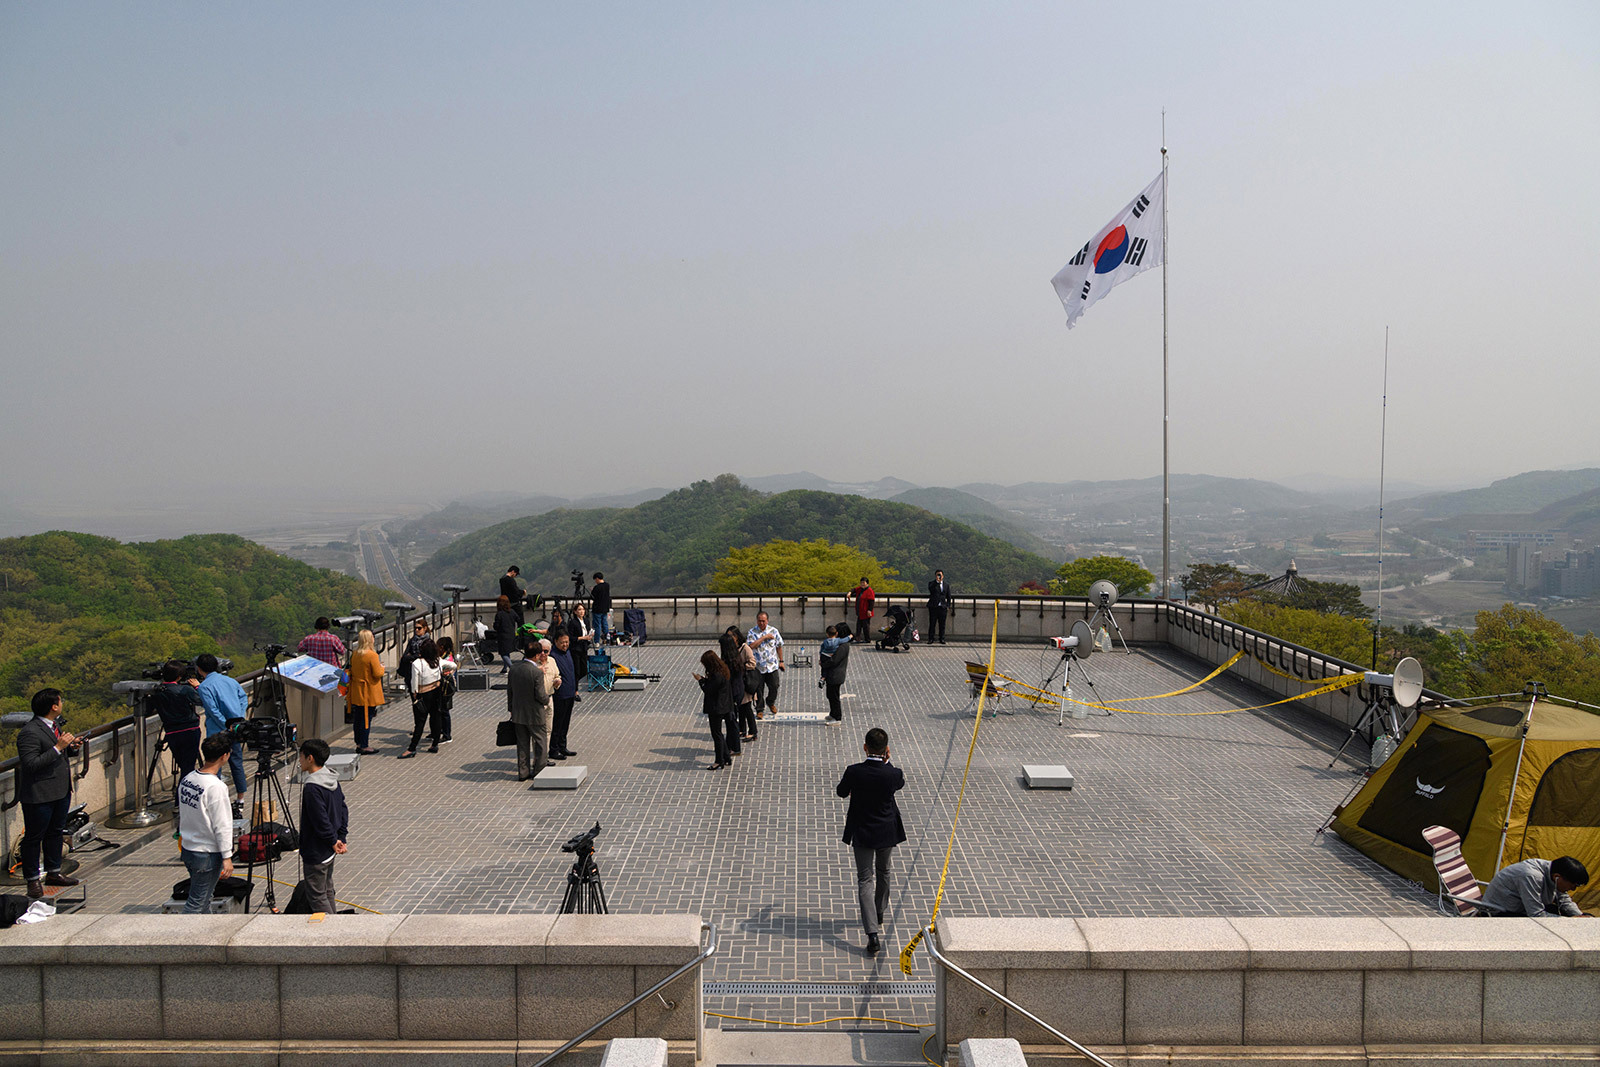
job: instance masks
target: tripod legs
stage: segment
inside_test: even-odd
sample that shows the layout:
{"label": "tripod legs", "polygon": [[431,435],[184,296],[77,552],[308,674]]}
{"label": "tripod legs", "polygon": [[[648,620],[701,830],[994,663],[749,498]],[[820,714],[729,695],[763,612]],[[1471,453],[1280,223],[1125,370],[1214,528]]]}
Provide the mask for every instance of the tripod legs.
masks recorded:
{"label": "tripod legs", "polygon": [[568,883],[561,907],[561,914],[608,914],[608,906],[597,865],[590,854],[581,857],[575,861],[568,875]]}
{"label": "tripod legs", "polygon": [[[1387,726],[1391,736],[1398,742],[1400,735],[1400,725],[1388,700],[1381,698],[1377,698],[1368,704],[1362,716],[1350,730],[1345,740],[1328,765],[1328,769],[1332,769],[1348,746],[1358,733],[1369,726]],[[1381,722],[1385,718],[1389,719],[1387,723]]]}
{"label": "tripod legs", "polygon": [[[290,830],[294,830],[293,818],[288,805],[287,795],[272,763],[272,754],[263,752],[257,754],[257,766],[253,776],[250,792],[251,831],[256,832],[263,830],[264,822],[279,822]],[[253,882],[257,865],[263,867],[266,884],[264,901],[269,912],[276,912],[275,881],[273,877],[278,860],[271,844],[266,849],[263,860],[258,863],[253,861],[247,864],[246,877]]]}

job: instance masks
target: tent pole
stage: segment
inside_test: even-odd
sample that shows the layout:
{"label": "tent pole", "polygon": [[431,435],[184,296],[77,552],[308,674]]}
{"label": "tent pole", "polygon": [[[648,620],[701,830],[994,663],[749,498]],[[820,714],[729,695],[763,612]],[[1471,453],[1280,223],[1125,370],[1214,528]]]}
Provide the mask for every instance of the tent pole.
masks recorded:
{"label": "tent pole", "polygon": [[1511,815],[1520,778],[1520,772],[1532,716],[1538,698],[1537,689],[1530,696],[1528,712],[1523,721],[1517,761],[1513,778],[1510,787],[1506,812],[1503,820],[1501,837],[1494,870],[1491,874],[1491,878],[1500,871],[1505,849]]}

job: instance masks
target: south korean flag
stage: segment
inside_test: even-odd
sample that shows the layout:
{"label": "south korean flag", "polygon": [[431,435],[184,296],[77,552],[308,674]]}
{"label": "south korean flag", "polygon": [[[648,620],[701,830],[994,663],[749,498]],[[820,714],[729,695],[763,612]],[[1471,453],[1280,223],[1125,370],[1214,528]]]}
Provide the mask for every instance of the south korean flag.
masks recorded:
{"label": "south korean flag", "polygon": [[1070,329],[1086,309],[1100,299],[1116,285],[1164,262],[1163,219],[1164,175],[1159,175],[1131,203],[1084,245],[1070,261],[1052,278],[1052,284],[1067,313],[1067,325]]}

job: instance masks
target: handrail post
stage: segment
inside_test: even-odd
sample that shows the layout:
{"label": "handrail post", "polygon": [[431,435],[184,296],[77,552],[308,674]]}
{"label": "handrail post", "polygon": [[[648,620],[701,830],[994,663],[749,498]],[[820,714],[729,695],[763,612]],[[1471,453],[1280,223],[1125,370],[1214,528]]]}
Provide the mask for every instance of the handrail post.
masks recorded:
{"label": "handrail post", "polygon": [[[1058,1039],[1100,1067],[1114,1067],[1110,1063],[1004,995],[995,990],[942,955],[935,944],[934,927],[928,926],[922,928],[918,936],[932,957],[944,970],[954,974],[994,997],[1009,1009],[1020,1014]],[[936,1032],[941,1043],[946,1040],[942,1017]],[[942,1047],[939,1051],[942,1058],[945,1051]]]}
{"label": "handrail post", "polygon": [[[610,1023],[670,984],[683,974],[698,967],[716,951],[718,943],[716,929],[712,923],[701,922],[701,935],[709,935],[706,945],[697,956],[584,1031],[539,1061],[534,1067],[545,1067]],[[700,1059],[703,1051],[701,1046],[703,1027],[698,1016],[695,1021],[696,1060]]]}

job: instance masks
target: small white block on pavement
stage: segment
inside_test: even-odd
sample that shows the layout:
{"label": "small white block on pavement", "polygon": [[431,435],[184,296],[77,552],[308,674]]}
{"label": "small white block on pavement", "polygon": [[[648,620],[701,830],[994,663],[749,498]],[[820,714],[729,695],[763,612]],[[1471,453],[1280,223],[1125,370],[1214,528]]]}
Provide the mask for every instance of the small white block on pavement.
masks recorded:
{"label": "small white block on pavement", "polygon": [[532,780],[532,789],[576,789],[587,778],[587,766],[581,766],[549,764]]}
{"label": "small white block on pavement", "polygon": [[1073,773],[1064,765],[1023,765],[1024,779],[1030,789],[1072,789],[1074,784]]}

